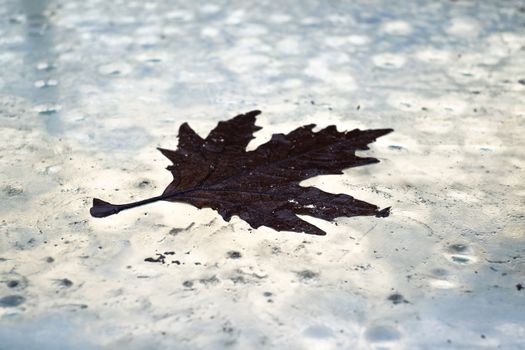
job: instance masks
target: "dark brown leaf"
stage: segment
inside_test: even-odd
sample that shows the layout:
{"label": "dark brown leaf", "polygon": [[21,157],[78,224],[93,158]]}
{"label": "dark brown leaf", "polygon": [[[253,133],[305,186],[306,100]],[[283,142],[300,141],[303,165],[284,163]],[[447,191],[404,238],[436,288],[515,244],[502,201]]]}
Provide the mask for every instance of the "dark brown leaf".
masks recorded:
{"label": "dark brown leaf", "polygon": [[343,169],[379,162],[374,158],[363,158],[355,155],[357,150],[367,150],[369,144],[393,129],[360,130],[356,129],[346,132],[338,132],[335,126],[330,126],[318,132],[313,132],[314,124],[303,126],[287,134],[274,134],[270,140],[253,151],[246,151],[246,147],[259,127],[255,125],[255,118],[261,111],[252,111],[222,122],[204,139],[194,132],[186,122],[179,129],[179,142],[177,150],[159,149],[173,164],[167,168],[173,175],[173,179],[161,196],[129,204],[114,205],[95,198],[90,212],[93,217],[104,217],[126,209],[160,200],[189,203],[199,208],[208,207],[213,208],[228,222],[234,214],[255,228],[266,226],[279,231],[292,231],[318,235],[326,234],[323,230],[299,218],[296,214],[307,215],[331,221],[337,217],[366,216],[385,217],[389,215],[389,208],[381,210],[376,206],[356,199],[348,195],[328,193],[314,187],[301,187],[298,182],[314,176],[328,174],[342,174]]}

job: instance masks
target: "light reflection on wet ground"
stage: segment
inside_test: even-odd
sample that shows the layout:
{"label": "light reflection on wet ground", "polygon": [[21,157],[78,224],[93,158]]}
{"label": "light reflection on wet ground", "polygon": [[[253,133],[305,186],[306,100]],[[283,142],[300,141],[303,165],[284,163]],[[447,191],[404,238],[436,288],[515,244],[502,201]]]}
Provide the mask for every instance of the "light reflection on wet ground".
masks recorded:
{"label": "light reflection on wet ground", "polygon": [[[0,0],[0,185],[0,343],[11,349],[100,348],[266,348],[307,349],[520,348],[525,332],[525,286],[523,205],[525,53],[525,9],[520,1],[417,1],[402,4],[385,1],[300,1],[276,2],[68,1]],[[252,230],[242,221],[223,222],[215,212],[162,202],[99,221],[88,216],[91,198],[100,196],[119,203],[159,194],[170,180],[166,162],[154,147],[175,147],[177,127],[186,120],[203,135],[220,120],[256,108],[264,110],[257,123],[263,127],[250,147],[266,141],[273,132],[286,132],[304,123],[337,124],[340,129],[392,127],[396,132],[373,144],[371,153],[382,163],[304,182],[332,192],[345,192],[383,207],[393,206],[393,215],[387,219],[354,218],[337,220],[337,224],[314,221],[329,233],[327,237],[313,237],[264,229]],[[168,255],[165,265],[143,261],[158,254]]]}

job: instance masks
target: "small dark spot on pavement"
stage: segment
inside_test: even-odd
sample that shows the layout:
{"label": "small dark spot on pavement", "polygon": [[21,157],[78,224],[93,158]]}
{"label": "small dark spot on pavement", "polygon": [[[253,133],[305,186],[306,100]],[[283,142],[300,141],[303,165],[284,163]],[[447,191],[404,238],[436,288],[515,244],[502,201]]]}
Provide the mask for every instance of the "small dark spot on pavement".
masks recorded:
{"label": "small dark spot on pavement", "polygon": [[73,284],[74,283],[70,280],[66,278],[65,278],[58,280],[59,285],[63,287],[68,288],[72,286]]}
{"label": "small dark spot on pavement", "polygon": [[183,286],[187,288],[189,288],[193,287],[193,282],[188,280],[187,280],[183,282]]}
{"label": "small dark spot on pavement", "polygon": [[11,280],[7,282],[7,286],[10,288],[16,288],[20,284],[18,280]]}
{"label": "small dark spot on pavement", "polygon": [[233,259],[238,259],[242,257],[241,253],[237,251],[231,251],[227,252],[227,254],[228,258]]}
{"label": "small dark spot on pavement", "polygon": [[386,299],[390,301],[395,305],[403,303],[408,303],[408,302],[402,295],[398,293],[393,293],[395,294],[392,294]]}
{"label": "small dark spot on pavement", "polygon": [[17,295],[11,295],[0,298],[0,307],[15,307],[25,302],[25,298],[23,296]]}
{"label": "small dark spot on pavement", "polygon": [[304,271],[300,271],[296,272],[297,275],[301,280],[306,281],[312,280],[318,277],[319,274],[314,272],[310,270],[302,270]]}

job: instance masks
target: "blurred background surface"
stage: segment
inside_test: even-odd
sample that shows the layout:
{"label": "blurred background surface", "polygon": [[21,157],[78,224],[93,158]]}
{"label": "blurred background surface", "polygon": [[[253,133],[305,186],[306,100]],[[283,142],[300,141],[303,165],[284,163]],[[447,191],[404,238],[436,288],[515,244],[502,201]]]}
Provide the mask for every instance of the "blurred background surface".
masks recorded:
{"label": "blurred background surface", "polygon": [[[0,0],[0,349],[243,349],[258,348],[311,349],[522,348],[525,335],[524,155],[525,139],[525,4],[521,1],[213,1],[108,1]],[[171,180],[167,161],[154,147],[176,148],[178,126],[186,121],[203,136],[220,121],[253,109],[263,110],[257,124],[263,127],[249,147],[254,148],[276,132],[287,132],[302,124],[337,125],[340,130],[356,128],[395,128],[395,132],[375,142],[367,153],[382,160],[380,164],[346,171],[344,175],[320,177],[303,182],[331,192],[344,192],[382,207],[393,206],[390,218],[340,218],[334,224],[308,218],[329,233],[324,238],[262,229],[252,230],[239,218],[225,223],[217,213],[182,204],[158,203],[104,219],[92,219],[88,212],[93,196],[119,203],[158,195]],[[173,252],[163,264],[143,261],[166,252]]]}

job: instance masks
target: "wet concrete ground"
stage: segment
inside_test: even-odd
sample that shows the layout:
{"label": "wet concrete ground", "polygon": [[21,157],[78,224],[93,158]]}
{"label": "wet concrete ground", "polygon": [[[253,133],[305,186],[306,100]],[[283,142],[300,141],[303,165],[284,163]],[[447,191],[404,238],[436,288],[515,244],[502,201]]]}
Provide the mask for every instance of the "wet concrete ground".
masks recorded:
{"label": "wet concrete ground", "polygon": [[[169,1],[0,1],[0,208],[0,348],[13,349],[235,349],[258,348],[307,349],[522,348],[525,334],[524,155],[525,137],[525,8],[521,1],[418,1],[399,3],[384,1],[191,2]],[[263,127],[249,147],[254,148],[276,132],[287,132],[302,124],[337,125],[339,130],[355,128],[394,128],[395,132],[376,141],[366,153],[381,160],[381,164],[345,171],[344,175],[319,177],[303,182],[330,192],[342,192],[393,210],[390,218],[341,218],[332,223],[306,218],[329,233],[324,238],[262,229],[253,230],[239,218],[225,223],[217,213],[180,204],[158,203],[104,219],[92,219],[88,212],[93,196],[119,203],[158,195],[171,180],[166,160],[154,147],[175,148],[178,126],[186,120],[203,136],[220,120],[254,109],[263,110],[257,124]]]}

